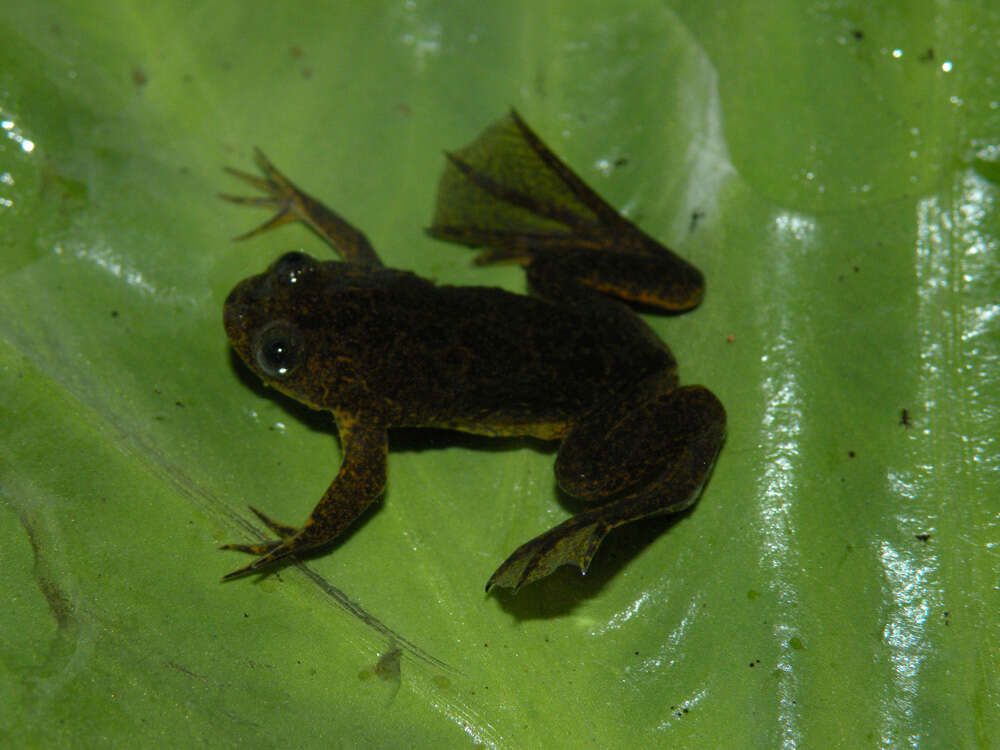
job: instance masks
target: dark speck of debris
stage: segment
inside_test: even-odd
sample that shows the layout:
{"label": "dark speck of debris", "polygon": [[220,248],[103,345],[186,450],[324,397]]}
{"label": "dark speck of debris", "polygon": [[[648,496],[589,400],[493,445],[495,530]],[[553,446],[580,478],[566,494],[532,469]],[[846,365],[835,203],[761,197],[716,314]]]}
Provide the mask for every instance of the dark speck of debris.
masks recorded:
{"label": "dark speck of debris", "polygon": [[626,166],[629,162],[628,158],[624,156],[621,156],[614,160],[613,165],[615,168]]}
{"label": "dark speck of debris", "polygon": [[925,543],[929,541],[931,537],[931,533],[920,533],[915,535],[916,539]]}
{"label": "dark speck of debris", "polygon": [[912,426],[908,409],[904,408],[901,411],[899,424],[903,426],[904,428],[908,428]]}
{"label": "dark speck of debris", "polygon": [[929,47],[926,51],[919,55],[918,60],[922,62],[929,62],[934,60],[935,54],[933,47]]}
{"label": "dark speck of debris", "polygon": [[853,29],[852,34],[853,38],[857,40],[862,40],[864,37],[864,32],[859,29]]}
{"label": "dark speck of debris", "polygon": [[848,451],[848,457],[853,459],[856,455],[855,451],[851,450],[852,451]]}
{"label": "dark speck of debris", "polygon": [[111,318],[118,318],[120,313],[116,310],[112,310],[110,313]]}
{"label": "dark speck of debris", "polygon": [[705,213],[698,210],[692,212],[690,217],[689,232],[693,232],[701,219],[705,217]]}

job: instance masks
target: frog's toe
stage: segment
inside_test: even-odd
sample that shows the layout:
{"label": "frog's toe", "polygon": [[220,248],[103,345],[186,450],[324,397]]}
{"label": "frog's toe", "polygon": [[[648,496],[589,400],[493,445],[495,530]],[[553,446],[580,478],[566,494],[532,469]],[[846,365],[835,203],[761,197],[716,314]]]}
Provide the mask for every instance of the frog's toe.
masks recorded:
{"label": "frog's toe", "polygon": [[487,592],[494,587],[508,588],[516,592],[521,586],[544,578],[563,565],[575,565],[585,574],[598,547],[610,529],[601,521],[575,517],[522,545],[498,568],[486,585]]}
{"label": "frog's toe", "polygon": [[217,193],[217,197],[223,200],[240,205],[265,206],[275,206],[285,201],[269,182],[241,170],[229,166],[222,169],[228,174],[245,181],[264,191],[268,195],[260,196],[241,196],[228,193]]}
{"label": "frog's toe", "polygon": [[224,576],[223,581],[230,580],[258,570],[292,554],[292,547],[287,541],[274,541],[257,545],[225,545],[220,549],[229,549],[262,555],[249,564]]}
{"label": "frog's toe", "polygon": [[[222,581],[226,581],[234,579],[250,573],[253,569],[253,563],[250,564],[231,572],[222,577]],[[219,549],[237,549],[238,547],[234,545],[229,545],[222,547]]]}
{"label": "frog's toe", "polygon": [[220,550],[237,551],[256,556],[262,556],[268,554],[282,543],[280,539],[275,541],[253,544],[226,544],[219,547]]}
{"label": "frog's toe", "polygon": [[229,544],[221,546],[219,550],[230,550],[242,552],[258,556],[258,559],[243,567],[229,573],[223,576],[222,580],[225,581],[240,577],[253,571],[258,568],[261,560],[266,558],[276,549],[280,547],[282,543],[279,539],[275,541],[257,544]]}
{"label": "frog's toe", "polygon": [[[257,509],[252,506],[248,506],[251,511],[270,529],[283,540],[295,536],[298,532],[297,528],[275,521]],[[271,543],[276,545],[278,543]]]}
{"label": "frog's toe", "polygon": [[245,204],[278,207],[278,212],[273,217],[259,226],[234,238],[234,241],[241,241],[268,231],[279,226],[300,220],[294,206],[283,201],[279,203],[278,199],[255,199],[251,198],[243,199],[225,194],[219,194],[220,198],[234,202]]}

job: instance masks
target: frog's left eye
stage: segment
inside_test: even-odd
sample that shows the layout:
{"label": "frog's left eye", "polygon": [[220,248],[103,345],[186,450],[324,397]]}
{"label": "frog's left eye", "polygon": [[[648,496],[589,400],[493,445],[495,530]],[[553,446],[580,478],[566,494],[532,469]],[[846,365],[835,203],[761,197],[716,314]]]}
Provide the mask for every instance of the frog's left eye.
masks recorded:
{"label": "frog's left eye", "polygon": [[272,265],[271,272],[274,277],[290,284],[298,283],[308,276],[319,265],[312,257],[302,252],[292,251],[283,255]]}
{"label": "frog's left eye", "polygon": [[288,321],[274,321],[263,327],[256,337],[253,348],[254,357],[261,370],[270,377],[280,379],[289,376],[301,362],[304,354],[304,341],[299,329]]}

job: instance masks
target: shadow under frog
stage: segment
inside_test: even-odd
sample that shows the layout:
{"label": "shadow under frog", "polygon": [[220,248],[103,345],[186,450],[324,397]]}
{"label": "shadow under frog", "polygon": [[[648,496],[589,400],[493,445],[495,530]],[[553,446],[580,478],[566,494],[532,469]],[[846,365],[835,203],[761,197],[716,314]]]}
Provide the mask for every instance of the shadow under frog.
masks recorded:
{"label": "shadow under frog", "polygon": [[262,274],[241,281],[225,300],[224,326],[234,351],[265,383],[312,408],[334,414],[344,458],[332,483],[301,528],[283,524],[252,510],[278,538],[264,543],[224,545],[259,558],[224,578],[229,579],[336,540],[381,494],[386,483],[389,427],[440,428],[487,436],[520,436],[560,442],[554,469],[559,488],[588,508],[514,550],[485,586],[517,589],[571,563],[584,572],[609,530],[636,520],[679,513],[696,502],[724,440],[726,416],[721,402],[702,385],[679,386],[675,357],[627,303],[668,312],[688,311],[701,301],[704,288],[702,273],[627,221],[593,191],[512,111],[462,150],[448,154],[430,234],[440,239],[483,249],[476,263],[519,262],[526,270],[531,297],[493,288],[437,285],[410,272],[386,268],[364,234],[291,183],[258,151],[255,156],[263,177],[231,169],[226,170],[264,192],[258,197],[221,196],[236,203],[277,208],[277,215],[244,238],[292,221],[305,222],[333,247],[343,261],[319,261],[301,252],[285,253]]}

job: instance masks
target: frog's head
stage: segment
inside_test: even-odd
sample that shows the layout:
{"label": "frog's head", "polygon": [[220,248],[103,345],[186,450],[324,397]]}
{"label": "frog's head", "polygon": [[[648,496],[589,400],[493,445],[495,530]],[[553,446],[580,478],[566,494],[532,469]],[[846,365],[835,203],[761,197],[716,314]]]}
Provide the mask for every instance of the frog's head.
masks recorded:
{"label": "frog's head", "polygon": [[332,304],[331,279],[347,281],[352,274],[347,264],[332,262],[322,263],[301,252],[288,252],[275,261],[265,273],[243,280],[231,291],[224,305],[223,324],[234,351],[265,383],[315,408],[328,408],[331,384],[331,363],[337,360],[330,310]]}
{"label": "frog's head", "polygon": [[223,309],[223,322],[228,337],[234,350],[247,365],[267,383],[299,397],[296,386],[297,374],[307,359],[306,340],[298,320],[298,312],[306,297],[302,292],[312,285],[313,279],[320,267],[318,262],[309,256],[299,252],[289,252],[282,256],[264,273],[241,281],[228,295]]}

